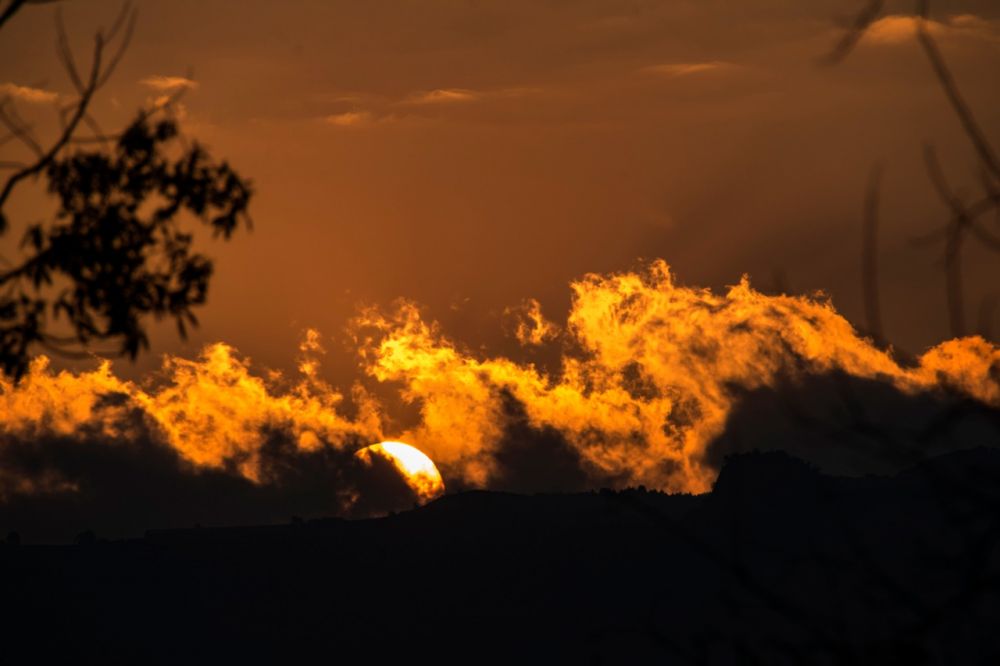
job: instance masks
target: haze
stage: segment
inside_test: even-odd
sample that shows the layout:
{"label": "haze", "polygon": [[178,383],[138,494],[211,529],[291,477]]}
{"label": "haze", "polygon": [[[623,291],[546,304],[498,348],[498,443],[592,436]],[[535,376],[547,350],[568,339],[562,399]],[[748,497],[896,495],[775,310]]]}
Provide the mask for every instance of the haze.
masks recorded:
{"label": "haze", "polygon": [[[217,259],[217,272],[200,327],[185,344],[169,326],[157,331],[152,352],[125,374],[157,365],[162,351],[192,356],[205,342],[225,340],[267,367],[291,368],[305,327],[322,330],[328,347],[340,351],[344,326],[362,303],[386,304],[401,296],[423,304],[451,336],[473,347],[507,352],[517,344],[504,334],[503,310],[533,296],[557,322],[569,310],[569,282],[585,273],[632,269],[640,259],[664,258],[682,284],[721,287],[748,273],[755,287],[805,293],[822,288],[849,320],[861,322],[861,215],[866,182],[874,163],[885,165],[881,249],[885,330],[892,342],[915,353],[948,336],[939,246],[914,248],[911,238],[941,225],[948,214],[928,184],[921,156],[924,141],[937,146],[954,185],[977,186],[977,164],[904,19],[883,19],[843,64],[817,65],[859,3],[846,0],[648,1],[565,1],[235,2],[139,2],[139,27],[124,62],[93,108],[106,127],[117,127],[147,100],[182,84],[190,87],[183,101],[186,130],[255,181],[254,233],[204,246]],[[1000,7],[987,1],[935,2],[936,33],[964,92],[993,142],[1000,141],[996,66],[1000,59]],[[55,57],[52,5],[24,9],[0,40],[0,82],[58,94],[71,91]],[[94,29],[113,19],[119,4],[102,0],[63,6],[74,45],[84,54]],[[970,321],[996,281],[995,258],[972,248],[965,264]],[[44,200],[38,191],[20,193],[9,209],[11,220],[38,218]],[[52,115],[44,98],[22,94],[23,114]],[[345,352],[325,366],[332,375],[356,362]],[[16,229],[2,239],[5,255],[20,241]],[[913,3],[895,2],[888,12],[906,15]]]}

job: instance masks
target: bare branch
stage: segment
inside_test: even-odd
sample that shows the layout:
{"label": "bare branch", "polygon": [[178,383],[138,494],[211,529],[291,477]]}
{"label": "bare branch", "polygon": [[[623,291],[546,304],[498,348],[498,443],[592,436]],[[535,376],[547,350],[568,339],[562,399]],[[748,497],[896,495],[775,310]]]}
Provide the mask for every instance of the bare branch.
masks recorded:
{"label": "bare branch", "polygon": [[0,211],[6,202],[14,188],[21,180],[37,174],[46,168],[68,142],[86,113],[90,101],[97,88],[97,83],[101,68],[103,48],[103,41],[99,33],[95,38],[94,53],[91,70],[88,82],[84,89],[75,111],[60,136],[45,154],[34,164],[11,175],[0,192]]}
{"label": "bare branch", "polygon": [[878,260],[877,251],[878,217],[882,171],[882,165],[876,165],[872,170],[865,199],[863,230],[863,284],[867,331],[875,344],[881,347],[885,345],[881,316],[878,280]]}
{"label": "bare branch", "polygon": [[79,145],[102,143],[112,143],[118,140],[122,135],[118,133],[111,134],[97,133],[92,136],[72,137],[69,142],[70,144]]}
{"label": "bare branch", "polygon": [[945,229],[938,228],[910,238],[909,242],[912,246],[919,247],[923,247],[936,244],[945,240],[946,236],[946,232]]}
{"label": "bare branch", "polygon": [[995,212],[995,219],[997,226],[1000,226],[1000,185],[990,177],[989,173],[984,167],[980,171],[980,180],[986,194],[986,199]]}
{"label": "bare branch", "polygon": [[55,337],[47,334],[43,334],[39,342],[46,350],[65,359],[72,360],[88,360],[96,357],[103,358],[111,358],[120,357],[124,355],[121,351],[117,350],[91,351],[92,350],[69,349],[60,346]]}
{"label": "bare branch", "polygon": [[32,134],[32,127],[22,120],[12,104],[8,107],[9,99],[0,100],[0,122],[9,130],[9,134],[0,144],[4,143],[8,140],[17,138],[27,147],[39,157],[44,154],[42,149]]}
{"label": "bare branch", "polygon": [[12,18],[15,13],[26,3],[26,0],[11,0],[11,1],[6,8],[0,15],[0,28],[2,28],[5,23]]}
{"label": "bare branch", "polygon": [[109,44],[115,37],[124,21],[125,30],[118,48],[99,77],[96,86],[100,87],[104,85],[116,69],[129,45],[132,37],[137,19],[137,11],[131,8],[131,2],[125,2],[119,15],[107,36],[101,37],[105,44]]}
{"label": "bare branch", "polygon": [[964,309],[964,298],[962,282],[960,255],[963,238],[961,221],[956,219],[949,227],[949,231],[946,243],[945,256],[946,294],[948,305],[950,325],[953,337],[958,338],[965,336]]}
{"label": "bare branch", "polygon": [[967,136],[972,143],[981,161],[996,180],[1000,181],[1000,163],[992,147],[974,117],[971,110],[961,95],[956,82],[942,55],[938,46],[926,26],[927,10],[926,0],[922,0],[918,3],[919,11],[917,22],[917,37],[945,94],[959,119]]}
{"label": "bare branch", "polygon": [[134,12],[128,12],[132,6],[132,0],[125,0],[118,15],[105,35],[105,41],[110,42],[114,40],[118,32],[125,23],[126,19],[134,15]]}
{"label": "bare branch", "polygon": [[61,61],[78,93],[82,96],[84,93],[84,87],[79,75],[66,32],[61,10],[56,10],[55,18],[57,33],[57,52]]}
{"label": "bare branch", "polygon": [[981,301],[980,305],[977,328],[978,333],[985,339],[989,340],[992,339],[992,323],[995,317],[998,304],[1000,304],[1000,294],[993,292],[985,296]]}
{"label": "bare branch", "polygon": [[[94,137],[86,137],[93,143],[104,143],[110,146],[117,137],[106,134],[93,116],[88,113],[84,115],[83,120],[94,133]],[[79,139],[71,139],[71,143],[80,143]]]}
{"label": "bare branch", "polygon": [[869,0],[868,4],[856,15],[850,25],[828,54],[819,59],[819,63],[825,65],[835,65],[842,61],[851,53],[866,31],[881,15],[884,5],[884,0]]}
{"label": "bare branch", "polygon": [[944,262],[945,266],[946,295],[948,304],[950,326],[953,337],[963,337],[965,329],[963,296],[960,253],[965,230],[971,224],[964,206],[948,185],[935,151],[931,145],[925,145],[924,156],[928,174],[933,185],[942,200],[953,213],[946,229]]}

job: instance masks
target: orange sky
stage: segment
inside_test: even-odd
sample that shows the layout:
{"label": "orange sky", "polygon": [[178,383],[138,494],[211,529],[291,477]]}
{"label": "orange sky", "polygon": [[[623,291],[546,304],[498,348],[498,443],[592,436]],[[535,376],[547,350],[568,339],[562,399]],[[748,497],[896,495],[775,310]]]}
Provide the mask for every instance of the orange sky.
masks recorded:
{"label": "orange sky", "polygon": [[[947,335],[938,248],[913,248],[908,239],[943,222],[946,213],[929,188],[921,160],[922,141],[936,143],[954,183],[975,188],[975,162],[905,23],[886,20],[843,65],[825,69],[814,62],[835,40],[837,19],[849,16],[859,4],[850,0],[644,1],[417,0],[392,2],[140,1],[138,32],[124,61],[94,110],[112,128],[177,77],[192,75],[197,83],[185,96],[186,129],[256,182],[255,232],[205,247],[217,260],[217,273],[199,331],[184,345],[167,326],[154,337],[154,349],[134,371],[158,365],[162,351],[193,355],[205,341],[225,340],[267,367],[292,367],[303,328],[319,328],[332,352],[342,349],[344,327],[360,302],[384,304],[403,296],[425,305],[453,339],[506,354],[516,345],[501,323],[503,310],[533,296],[557,322],[569,307],[569,282],[587,272],[630,269],[642,258],[664,258],[682,284],[721,287],[748,273],[756,286],[767,289],[780,271],[793,291],[826,290],[847,318],[860,319],[860,215],[868,171],[877,160],[886,164],[883,241],[885,323],[888,337],[914,353]],[[988,2],[938,2],[937,34],[966,94],[994,142],[1000,144],[1000,108],[995,78],[1000,55],[1000,7]],[[25,8],[0,34],[0,83],[40,90],[20,93],[22,116],[49,117],[45,93],[69,93],[70,87],[55,58],[52,5]],[[82,55],[92,30],[115,16],[117,2],[63,2],[70,33]],[[969,320],[996,280],[995,256],[969,252]],[[25,190],[10,205],[15,231],[1,241],[7,254],[17,240],[17,222],[39,214],[39,195]],[[324,369],[336,378],[354,359],[333,352]],[[911,3],[889,2],[889,13],[904,13]]]}

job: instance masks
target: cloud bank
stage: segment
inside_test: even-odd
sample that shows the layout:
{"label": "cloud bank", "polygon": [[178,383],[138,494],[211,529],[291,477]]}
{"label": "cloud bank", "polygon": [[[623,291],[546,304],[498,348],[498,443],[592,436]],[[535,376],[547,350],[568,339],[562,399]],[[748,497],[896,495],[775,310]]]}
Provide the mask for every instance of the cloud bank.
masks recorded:
{"label": "cloud bank", "polygon": [[[382,439],[404,440],[431,456],[451,489],[476,487],[536,491],[639,485],[675,492],[708,491],[727,452],[752,448],[783,448],[845,472],[884,470],[954,446],[976,446],[996,439],[1000,401],[1000,350],[978,337],[947,340],[908,365],[861,337],[824,297],[766,296],[745,280],[722,293],[679,285],[666,263],[657,260],[639,271],[587,275],[571,284],[573,306],[557,337],[535,302],[527,301],[518,335],[526,346],[556,345],[562,354],[558,372],[544,372],[529,362],[468,352],[410,302],[361,311],[349,326],[363,369],[347,397],[321,378],[319,334],[310,331],[301,345],[298,377],[258,373],[229,345],[207,346],[198,359],[166,358],[159,375],[138,383],[118,379],[107,361],[88,373],[54,372],[42,357],[19,386],[4,381],[0,395],[0,516],[25,516],[33,502],[44,509],[52,501],[147,506],[147,520],[171,524],[196,516],[263,521],[291,508],[310,515],[360,515],[417,501],[388,461],[374,471],[353,454]],[[215,485],[242,509],[217,512],[207,498]],[[389,406],[391,398],[416,410],[417,420],[405,428]],[[171,489],[158,500],[148,494],[160,482]]]}

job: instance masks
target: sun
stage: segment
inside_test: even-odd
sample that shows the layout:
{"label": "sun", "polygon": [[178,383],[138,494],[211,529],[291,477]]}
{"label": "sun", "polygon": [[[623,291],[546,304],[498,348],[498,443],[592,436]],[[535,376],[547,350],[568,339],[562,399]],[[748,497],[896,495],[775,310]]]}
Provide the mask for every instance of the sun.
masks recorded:
{"label": "sun", "polygon": [[395,441],[384,441],[361,449],[355,455],[370,464],[373,456],[378,456],[392,463],[403,477],[409,487],[413,490],[421,504],[442,495],[445,490],[443,479],[433,461],[418,449],[406,443]]}

